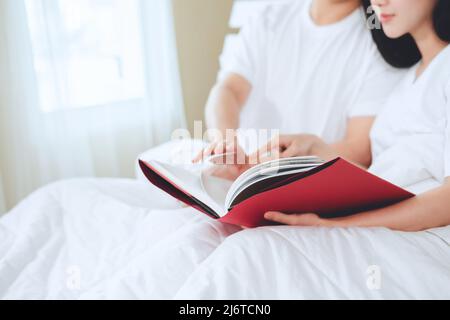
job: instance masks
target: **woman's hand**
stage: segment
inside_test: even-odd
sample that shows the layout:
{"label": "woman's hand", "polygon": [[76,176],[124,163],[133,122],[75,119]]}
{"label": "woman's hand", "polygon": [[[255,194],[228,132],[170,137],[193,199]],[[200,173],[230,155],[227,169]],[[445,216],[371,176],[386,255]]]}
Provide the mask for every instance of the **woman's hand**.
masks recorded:
{"label": "woman's hand", "polygon": [[321,227],[348,227],[345,219],[324,219],[320,218],[317,214],[286,214],[279,212],[267,212],[264,217],[267,220],[275,222],[286,225],[295,226]]}
{"label": "woman's hand", "polygon": [[306,134],[300,134],[298,135],[285,135],[277,136],[249,157],[251,162],[264,162],[281,158],[285,158],[301,156],[317,156],[324,160],[331,160],[337,157],[337,154],[334,149],[317,136]]}
{"label": "woman's hand", "polygon": [[265,214],[265,219],[283,224],[295,226],[341,227],[343,228],[356,227],[362,228],[367,227],[381,227],[399,231],[414,232],[450,225],[450,178],[447,178],[443,186],[439,187],[417,196],[396,204],[382,208],[364,212],[342,218],[324,219],[315,214],[285,214],[278,212],[269,212]]}

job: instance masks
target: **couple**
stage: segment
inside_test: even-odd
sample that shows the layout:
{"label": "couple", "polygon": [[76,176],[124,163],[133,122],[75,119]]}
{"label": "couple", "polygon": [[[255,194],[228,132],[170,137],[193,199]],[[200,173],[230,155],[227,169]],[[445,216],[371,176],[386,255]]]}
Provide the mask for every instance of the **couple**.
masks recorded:
{"label": "couple", "polygon": [[[436,231],[407,233],[391,231],[385,228],[310,228],[282,226],[246,230],[211,219],[188,208],[184,210],[160,192],[149,193],[149,184],[132,181],[101,181],[96,180],[65,182],[44,188],[29,197],[0,221],[0,298],[160,298],[201,299],[236,298],[240,299],[283,298],[439,298],[448,297],[449,278],[448,229],[444,227],[442,241]],[[289,225],[312,226],[379,226],[408,231],[422,230],[450,224],[450,183],[445,178],[450,175],[450,95],[449,0],[371,0],[383,25],[383,30],[372,29],[374,41],[366,27],[366,21],[360,0],[296,0],[267,11],[241,32],[237,53],[223,67],[219,83],[212,92],[208,110],[210,126],[220,129],[253,128],[281,128],[283,151],[282,156],[313,153],[325,158],[339,155],[370,169],[374,173],[419,193],[416,198],[391,207],[338,220],[322,220],[313,214],[285,216],[281,213],[269,213],[267,218]],[[383,287],[377,291],[367,290],[366,273],[373,264],[383,269]],[[81,274],[80,289],[72,290],[67,285],[67,271]],[[225,146],[219,142],[204,153],[223,152]],[[403,71],[389,66],[384,60],[396,67],[413,68]]]}
{"label": "couple", "polygon": [[[288,9],[269,10],[262,17],[241,32],[239,49],[230,63],[224,67],[220,81],[211,94],[207,110],[208,125],[217,129],[219,133],[212,144],[201,152],[194,162],[207,156],[229,152],[244,154],[235,137],[222,138],[227,130],[240,128],[239,118],[241,113],[255,111],[242,108],[251,98],[260,106],[265,103],[273,109],[264,109],[275,121],[268,125],[277,125],[285,135],[276,138],[261,150],[275,148],[280,157],[315,155],[327,160],[340,156],[367,168],[373,173],[418,194],[417,197],[389,207],[339,219],[322,219],[313,213],[289,215],[278,212],[268,212],[265,218],[282,224],[302,226],[349,227],[383,227],[403,231],[418,231],[450,225],[450,94],[450,0],[379,0],[363,1],[363,6],[369,14],[373,8],[382,26],[371,30],[377,50],[361,18],[363,14],[360,0],[334,1],[298,1]],[[245,165],[226,165],[217,174],[233,179],[249,167]],[[279,113],[285,115],[277,124],[274,116]],[[408,69],[404,72],[388,67],[385,61],[394,67]],[[306,134],[291,134],[299,131]]]}

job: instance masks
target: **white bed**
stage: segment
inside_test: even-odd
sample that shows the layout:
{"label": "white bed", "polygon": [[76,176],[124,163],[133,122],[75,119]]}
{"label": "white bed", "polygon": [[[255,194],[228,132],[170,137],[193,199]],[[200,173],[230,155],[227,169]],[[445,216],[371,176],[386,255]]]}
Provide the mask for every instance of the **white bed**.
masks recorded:
{"label": "white bed", "polygon": [[450,227],[416,233],[395,232],[384,229],[330,229],[275,227],[246,230],[217,222],[189,208],[181,208],[180,204],[142,180],[87,179],[59,182],[37,191],[0,220],[0,299],[194,299],[264,299],[268,298],[305,299],[403,299],[407,298],[422,299],[450,299]]}

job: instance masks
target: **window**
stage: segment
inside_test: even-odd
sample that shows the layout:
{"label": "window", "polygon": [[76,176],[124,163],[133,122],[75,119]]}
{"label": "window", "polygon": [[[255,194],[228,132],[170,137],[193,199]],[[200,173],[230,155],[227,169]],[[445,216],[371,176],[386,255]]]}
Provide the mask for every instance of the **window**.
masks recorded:
{"label": "window", "polygon": [[105,105],[145,98],[145,87],[143,61],[142,29],[140,13],[140,0],[26,0],[28,20],[34,59],[34,66],[39,87],[40,107],[43,111],[48,112],[63,109]]}

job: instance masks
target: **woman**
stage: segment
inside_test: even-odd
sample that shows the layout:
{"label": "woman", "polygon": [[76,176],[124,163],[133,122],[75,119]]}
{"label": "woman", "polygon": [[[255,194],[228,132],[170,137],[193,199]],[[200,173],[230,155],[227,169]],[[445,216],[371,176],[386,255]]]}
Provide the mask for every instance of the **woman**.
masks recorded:
{"label": "woman", "polygon": [[[338,227],[385,227],[396,230],[407,231],[417,231],[450,225],[450,46],[450,0],[371,0],[372,4],[378,17],[382,24],[385,35],[392,39],[401,38],[407,41],[411,37],[415,41],[420,59],[405,77],[385,105],[384,110],[376,121],[371,133],[373,163],[369,170],[375,174],[418,193],[417,197],[389,207],[362,213],[349,217],[327,220],[315,214],[298,214],[288,215],[277,212],[267,212],[266,219],[288,225]],[[283,151],[281,156],[315,154],[327,159],[340,155],[318,138],[302,135],[281,137],[278,147]]]}

